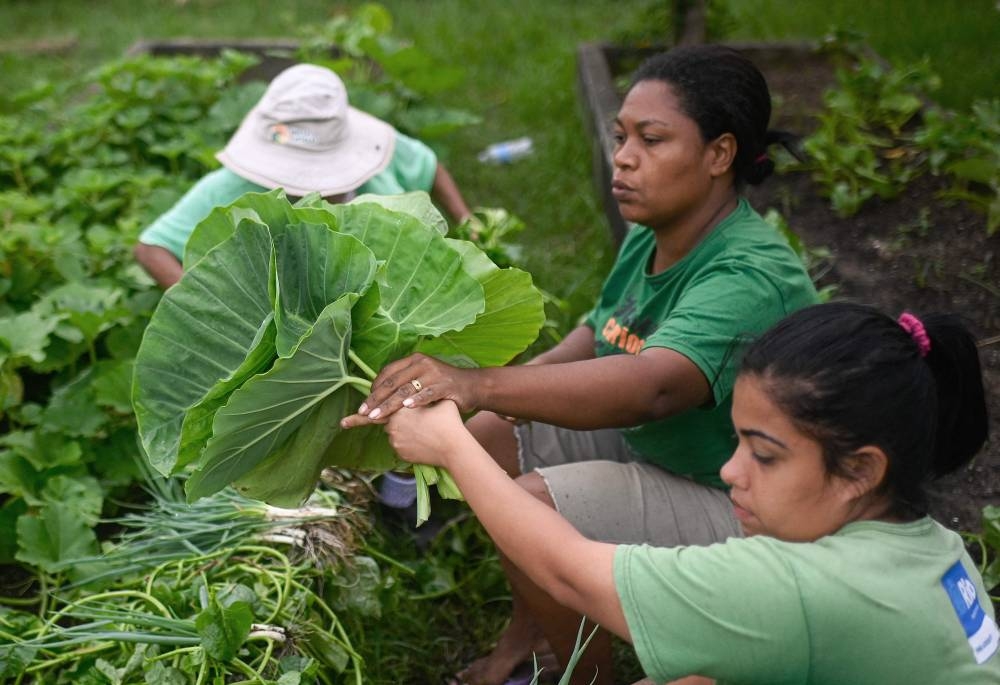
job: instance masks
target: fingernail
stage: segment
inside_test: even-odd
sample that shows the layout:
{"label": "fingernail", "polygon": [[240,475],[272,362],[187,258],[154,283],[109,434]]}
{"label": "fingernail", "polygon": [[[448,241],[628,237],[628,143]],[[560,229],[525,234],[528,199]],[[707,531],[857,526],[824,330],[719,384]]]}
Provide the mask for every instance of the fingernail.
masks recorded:
{"label": "fingernail", "polygon": [[372,410],[370,414],[368,415],[370,419],[377,419],[381,412],[380,408],[374,408],[376,409]]}
{"label": "fingernail", "polygon": [[366,403],[362,403],[359,408],[357,413],[361,415],[365,415],[368,411],[368,407]]}
{"label": "fingernail", "polygon": [[402,404],[406,407],[412,407],[414,403],[414,401],[410,398],[408,398],[403,400]]}

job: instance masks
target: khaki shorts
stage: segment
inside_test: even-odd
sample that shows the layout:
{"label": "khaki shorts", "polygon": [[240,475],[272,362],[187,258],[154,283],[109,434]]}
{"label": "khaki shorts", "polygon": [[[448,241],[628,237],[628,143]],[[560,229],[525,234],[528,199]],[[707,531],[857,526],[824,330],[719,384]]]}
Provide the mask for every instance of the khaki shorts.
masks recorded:
{"label": "khaki shorts", "polygon": [[742,535],[727,494],[723,491],[674,474],[658,466],[644,462],[632,452],[618,429],[579,431],[531,422],[515,426],[521,473],[538,471],[545,483],[558,511],[588,538],[604,542],[631,544],[647,543],[655,546],[706,545]]}

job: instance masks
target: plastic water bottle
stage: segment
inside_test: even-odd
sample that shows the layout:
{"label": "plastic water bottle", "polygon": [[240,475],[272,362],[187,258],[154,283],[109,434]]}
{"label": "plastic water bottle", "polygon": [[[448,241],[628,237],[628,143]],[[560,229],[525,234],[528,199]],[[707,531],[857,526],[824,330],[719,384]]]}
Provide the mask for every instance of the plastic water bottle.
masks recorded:
{"label": "plastic water bottle", "polygon": [[501,142],[490,145],[478,154],[478,160],[483,163],[506,164],[531,154],[533,151],[533,142],[531,138],[527,137],[523,137],[515,139]]}

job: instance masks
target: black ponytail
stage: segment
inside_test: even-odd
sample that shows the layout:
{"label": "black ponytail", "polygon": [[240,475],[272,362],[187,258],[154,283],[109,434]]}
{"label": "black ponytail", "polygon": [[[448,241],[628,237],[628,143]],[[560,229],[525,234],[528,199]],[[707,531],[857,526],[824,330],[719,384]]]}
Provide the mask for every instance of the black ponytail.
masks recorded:
{"label": "black ponytail", "polygon": [[805,161],[800,148],[801,137],[786,131],[768,129],[764,137],[764,146],[760,153],[754,158],[752,164],[743,172],[743,178],[749,185],[758,185],[773,173],[775,166],[773,159],[769,156],[768,149],[773,145],[780,145],[800,161]]}
{"label": "black ponytail", "polygon": [[958,469],[976,454],[987,438],[988,426],[982,376],[974,338],[957,317],[949,315],[928,316],[919,321],[929,340],[929,349],[895,320],[870,307],[846,303],[832,303],[804,308],[780,322],[754,343],[744,355],[741,373],[760,377],[772,399],[802,431],[821,444],[828,473],[847,477],[843,459],[864,445],[877,445],[889,457],[888,469],[880,488],[891,501],[894,514],[906,517],[924,515],[927,509],[926,480]]}
{"label": "black ponytail", "polygon": [[954,471],[966,463],[978,452],[988,435],[988,418],[978,353],[974,339],[957,317],[949,315],[929,315],[922,320],[932,344],[926,358],[935,379],[938,398],[938,412],[935,442],[930,471],[933,476],[940,476]]}

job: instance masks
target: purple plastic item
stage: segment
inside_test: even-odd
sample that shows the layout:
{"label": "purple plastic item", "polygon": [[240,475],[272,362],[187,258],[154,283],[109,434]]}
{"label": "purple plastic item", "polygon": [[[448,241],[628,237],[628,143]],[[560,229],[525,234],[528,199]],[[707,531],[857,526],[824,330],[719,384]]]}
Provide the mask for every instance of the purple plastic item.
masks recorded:
{"label": "purple plastic item", "polygon": [[415,502],[417,494],[415,480],[413,476],[406,474],[400,474],[392,472],[386,472],[381,479],[379,490],[380,500],[387,506],[398,509],[404,509],[410,506]]}
{"label": "purple plastic item", "polygon": [[530,685],[533,679],[533,675],[527,675],[525,676],[511,677],[507,679],[504,683],[504,685]]}
{"label": "purple plastic item", "polygon": [[515,669],[504,683],[503,685],[530,685],[534,677],[534,665],[530,662],[524,662]]}

